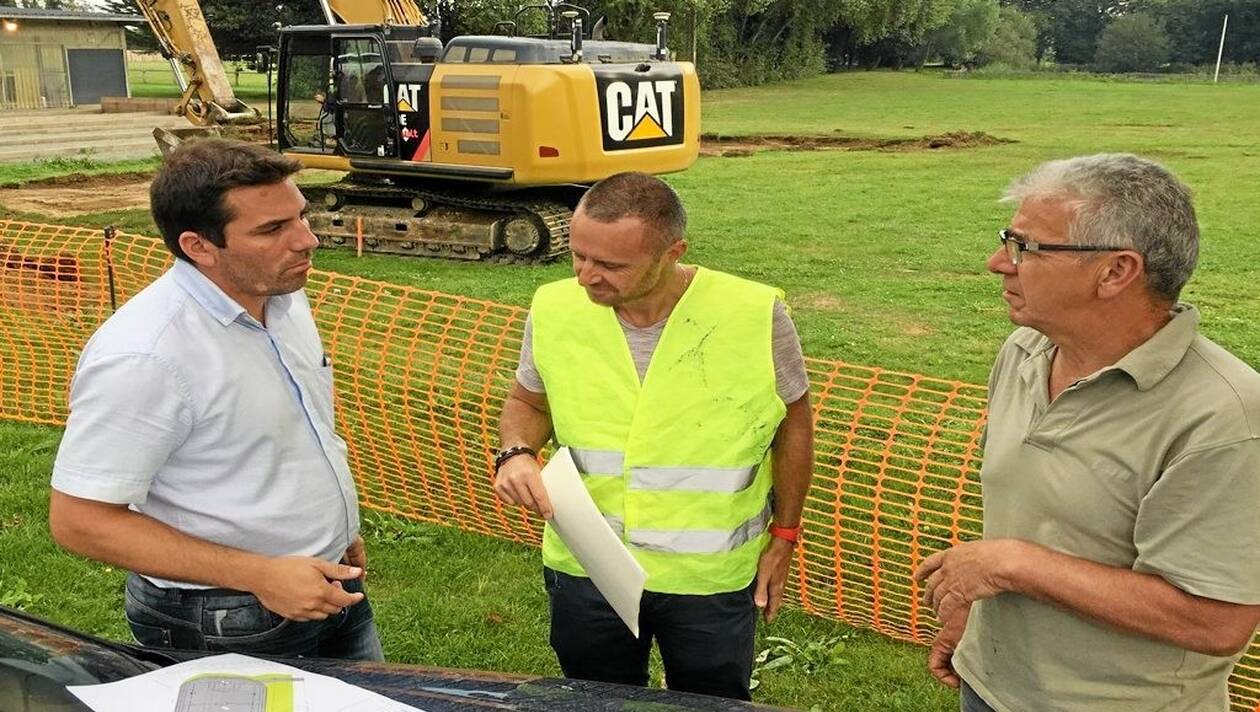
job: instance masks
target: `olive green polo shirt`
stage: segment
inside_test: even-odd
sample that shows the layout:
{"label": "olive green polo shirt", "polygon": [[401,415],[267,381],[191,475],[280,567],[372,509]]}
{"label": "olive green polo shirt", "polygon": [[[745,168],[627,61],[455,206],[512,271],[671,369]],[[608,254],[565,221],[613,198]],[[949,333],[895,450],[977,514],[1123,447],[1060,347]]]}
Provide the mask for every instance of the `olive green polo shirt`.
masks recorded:
{"label": "olive green polo shirt", "polygon": [[[1167,326],[1115,364],[1071,385],[1050,403],[1047,383],[1056,346],[1029,327],[1015,331],[1000,351],[990,378],[989,415],[982,472],[985,539],[1019,538],[1099,563],[1158,575],[1188,593],[1229,602],[1260,605],[1260,374],[1197,332],[1198,311],[1179,304]],[[1000,712],[1035,710],[1227,710],[1227,678],[1237,658],[1210,657],[1113,629],[1012,592],[974,603],[963,639],[953,659],[956,670],[979,695]]]}

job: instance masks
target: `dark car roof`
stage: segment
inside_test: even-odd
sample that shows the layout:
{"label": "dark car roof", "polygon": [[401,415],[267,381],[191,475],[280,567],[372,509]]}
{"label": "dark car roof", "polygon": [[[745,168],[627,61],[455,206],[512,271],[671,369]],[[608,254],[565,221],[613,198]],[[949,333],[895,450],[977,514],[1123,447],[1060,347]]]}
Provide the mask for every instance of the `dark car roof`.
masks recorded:
{"label": "dark car roof", "polygon": [[[429,712],[469,712],[481,710],[515,710],[521,712],[577,712],[625,710],[648,705],[655,712],[706,712],[770,710],[774,708],[718,698],[612,684],[522,675],[393,664],[304,658],[275,660],[311,672],[334,677]],[[47,707],[33,707],[30,712],[85,710],[64,686],[118,681],[164,666],[213,654],[193,651],[167,651],[140,648],[98,638],[4,607],[0,607],[0,687],[38,685]]]}

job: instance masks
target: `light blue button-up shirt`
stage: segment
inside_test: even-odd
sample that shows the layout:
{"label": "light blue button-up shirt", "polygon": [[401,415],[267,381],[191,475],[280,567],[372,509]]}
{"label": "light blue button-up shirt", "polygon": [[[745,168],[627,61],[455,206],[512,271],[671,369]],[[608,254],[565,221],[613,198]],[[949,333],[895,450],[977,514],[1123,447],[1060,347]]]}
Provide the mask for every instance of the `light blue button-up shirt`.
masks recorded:
{"label": "light blue button-up shirt", "polygon": [[[270,556],[305,555],[338,562],[359,530],[358,506],[344,441],[335,433],[331,364],[325,355],[304,291],[273,297],[266,302],[265,327],[190,264],[178,259],[173,268],[121,307],[87,342],[71,386],[70,415],[53,470],[52,487],[71,496],[129,506],[186,534],[215,543]],[[189,583],[153,579],[159,586],[198,587]]]}

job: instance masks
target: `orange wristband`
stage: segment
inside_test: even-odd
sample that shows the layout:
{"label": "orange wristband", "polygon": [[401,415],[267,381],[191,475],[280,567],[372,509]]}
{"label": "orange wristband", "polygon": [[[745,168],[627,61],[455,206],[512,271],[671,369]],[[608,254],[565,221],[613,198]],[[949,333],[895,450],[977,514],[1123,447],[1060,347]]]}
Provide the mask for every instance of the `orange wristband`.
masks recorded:
{"label": "orange wristband", "polygon": [[801,530],[801,526],[789,527],[782,527],[772,524],[769,528],[769,532],[771,536],[779,538],[794,544],[798,542]]}

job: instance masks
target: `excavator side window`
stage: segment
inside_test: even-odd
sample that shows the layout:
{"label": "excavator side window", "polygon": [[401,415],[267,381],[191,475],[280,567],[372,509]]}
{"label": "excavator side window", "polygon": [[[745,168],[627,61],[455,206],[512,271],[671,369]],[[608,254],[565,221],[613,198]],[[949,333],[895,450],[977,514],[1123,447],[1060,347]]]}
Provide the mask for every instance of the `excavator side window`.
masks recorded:
{"label": "excavator side window", "polygon": [[286,92],[283,125],[288,145],[307,150],[312,149],[331,153],[336,149],[335,92],[331,84],[333,68],[332,58],[326,49],[320,54],[291,54],[288,59]]}
{"label": "excavator side window", "polygon": [[340,133],[339,139],[346,153],[382,157],[392,156],[395,152],[386,121],[387,107],[392,107],[389,97],[386,71],[380,43],[371,38],[337,38],[334,43],[335,59],[334,83],[337,89]]}

